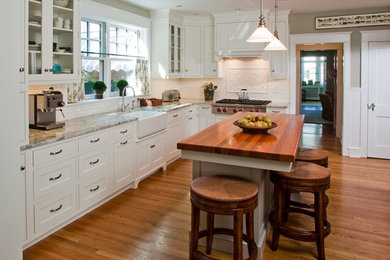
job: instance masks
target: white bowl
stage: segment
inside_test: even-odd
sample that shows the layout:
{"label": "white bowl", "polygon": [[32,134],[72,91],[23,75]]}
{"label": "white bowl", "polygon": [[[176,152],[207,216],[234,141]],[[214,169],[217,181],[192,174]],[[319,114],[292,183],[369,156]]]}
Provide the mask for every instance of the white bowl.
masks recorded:
{"label": "white bowl", "polygon": [[54,5],[60,6],[63,7],[67,7],[69,3],[70,0],[53,0]]}

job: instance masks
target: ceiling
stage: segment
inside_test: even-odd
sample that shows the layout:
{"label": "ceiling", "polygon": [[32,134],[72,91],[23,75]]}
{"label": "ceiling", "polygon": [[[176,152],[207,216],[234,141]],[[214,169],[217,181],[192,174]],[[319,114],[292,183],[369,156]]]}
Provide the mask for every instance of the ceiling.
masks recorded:
{"label": "ceiling", "polygon": [[[188,14],[206,14],[238,11],[237,9],[244,11],[258,9],[260,4],[260,0],[121,0],[121,1],[130,3],[136,6],[149,10],[173,9]],[[305,13],[340,10],[360,9],[384,7],[390,6],[390,0],[306,0],[278,0],[279,9],[289,9],[294,13]],[[274,0],[263,0],[265,9],[274,7]],[[180,5],[182,7],[176,7]]]}

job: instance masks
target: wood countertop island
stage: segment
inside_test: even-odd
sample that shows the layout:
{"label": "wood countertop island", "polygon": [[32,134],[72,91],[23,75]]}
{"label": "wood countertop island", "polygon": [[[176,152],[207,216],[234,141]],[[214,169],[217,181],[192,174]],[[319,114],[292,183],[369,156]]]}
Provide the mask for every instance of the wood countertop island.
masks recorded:
{"label": "wood countertop island", "polygon": [[[233,165],[236,165],[235,160],[239,160],[242,167],[242,162],[250,163],[245,166],[254,167],[253,162],[264,164],[256,168],[275,170],[289,170],[292,162],[294,162],[300,138],[304,119],[304,115],[276,114],[252,113],[241,112],[234,115],[178,143],[177,147],[182,150],[183,157],[192,159],[197,155],[202,157],[201,153],[208,158],[207,162],[213,157],[220,158],[220,155],[229,156]],[[268,130],[268,134],[253,134],[243,133],[241,128],[233,125],[234,121],[241,119],[248,114],[261,115],[267,115],[270,119],[278,125],[275,128]],[[238,157],[246,157],[244,158],[236,158]],[[254,159],[262,159],[260,160],[252,160]],[[273,162],[266,162],[270,160]]]}
{"label": "wood countertop island", "polygon": [[[266,244],[266,238],[268,227],[268,216],[272,208],[273,194],[273,186],[270,181],[270,170],[290,171],[293,162],[297,151],[304,120],[304,115],[276,114],[254,113],[241,112],[234,115],[178,143],[177,147],[182,150],[182,158],[193,159],[193,179],[203,176],[219,174],[238,176],[247,180],[257,185],[259,189],[258,197],[259,203],[254,215],[255,238],[258,248],[258,259],[260,259]],[[233,125],[234,121],[244,118],[247,114],[266,115],[278,125],[264,134],[251,134],[243,133],[241,128]],[[214,236],[213,248],[232,253],[232,241],[223,236]],[[215,227],[232,228],[232,218],[224,216],[219,216],[215,220]],[[206,225],[206,219],[204,215],[200,223],[203,230]]]}

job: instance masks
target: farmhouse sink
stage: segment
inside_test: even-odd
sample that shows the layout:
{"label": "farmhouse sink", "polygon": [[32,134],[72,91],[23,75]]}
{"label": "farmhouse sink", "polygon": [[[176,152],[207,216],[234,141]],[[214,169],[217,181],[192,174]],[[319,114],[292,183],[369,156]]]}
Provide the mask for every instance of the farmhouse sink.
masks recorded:
{"label": "farmhouse sink", "polygon": [[137,125],[137,138],[140,139],[148,136],[163,130],[167,128],[167,120],[168,118],[166,112],[152,111],[134,111],[136,112],[131,112],[130,115],[131,115],[138,118]]}

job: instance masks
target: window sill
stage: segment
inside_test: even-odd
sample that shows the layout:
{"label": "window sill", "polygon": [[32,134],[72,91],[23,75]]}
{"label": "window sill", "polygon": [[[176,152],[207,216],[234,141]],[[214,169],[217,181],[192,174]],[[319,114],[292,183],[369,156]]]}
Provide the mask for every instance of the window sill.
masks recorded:
{"label": "window sill", "polygon": [[[95,99],[97,98],[91,99],[86,99],[82,101],[70,103],[67,104],[67,106],[71,106],[88,104],[92,104],[98,102],[107,102],[111,101],[118,100],[118,101],[122,99],[122,96],[113,96],[111,97],[105,97],[102,99]],[[151,95],[149,94],[145,95],[136,95],[135,98],[139,98],[148,97]],[[133,98],[133,96],[127,96],[124,98]]]}

